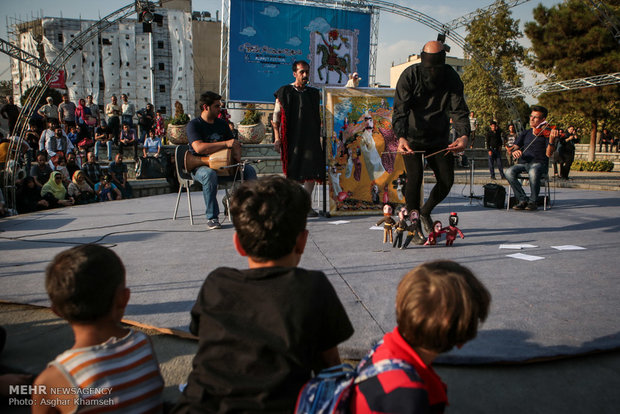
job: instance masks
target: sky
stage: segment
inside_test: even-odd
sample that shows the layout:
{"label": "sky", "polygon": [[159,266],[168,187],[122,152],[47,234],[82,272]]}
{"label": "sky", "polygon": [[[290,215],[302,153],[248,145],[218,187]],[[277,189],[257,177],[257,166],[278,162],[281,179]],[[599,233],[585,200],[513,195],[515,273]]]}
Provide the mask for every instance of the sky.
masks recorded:
{"label": "sky", "polygon": [[[398,64],[406,61],[408,56],[419,52],[427,41],[436,39],[437,33],[423,24],[388,12],[380,12],[379,24],[376,79],[379,83],[389,85],[389,71],[393,63]],[[126,0],[108,0],[96,2],[71,0],[0,0],[0,35],[4,40],[8,40],[6,18],[17,18],[25,21],[40,17],[57,17],[95,19],[105,16],[133,2]],[[491,4],[494,0],[440,0],[430,1],[394,0],[393,3],[408,7],[442,22],[447,22],[473,11],[478,8],[483,8]],[[513,18],[519,19],[522,29],[525,22],[533,20],[532,9],[541,3],[547,7],[560,3],[559,0],[530,1],[512,8]],[[193,11],[209,11],[214,17],[216,10],[221,10],[221,0],[193,0]],[[7,55],[0,53],[0,80],[10,79],[9,59]],[[534,84],[536,75],[528,72],[524,80],[525,87]],[[452,44],[451,56],[463,57],[463,53],[459,46]],[[461,27],[455,31],[465,38],[465,29]],[[527,47],[531,46],[525,37],[521,43]]]}

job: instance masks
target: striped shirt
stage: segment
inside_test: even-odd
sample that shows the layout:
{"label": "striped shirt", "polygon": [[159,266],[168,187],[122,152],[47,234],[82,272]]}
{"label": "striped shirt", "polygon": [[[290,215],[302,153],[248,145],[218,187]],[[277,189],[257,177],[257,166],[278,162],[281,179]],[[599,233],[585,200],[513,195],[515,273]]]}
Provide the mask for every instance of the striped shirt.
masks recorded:
{"label": "striped shirt", "polygon": [[70,392],[78,395],[79,401],[77,412],[149,413],[162,411],[162,394],[164,383],[150,341],[146,335],[132,330],[129,334],[120,339],[113,337],[104,343],[95,346],[69,350],[61,354],[50,364],[60,370],[71,384]]}

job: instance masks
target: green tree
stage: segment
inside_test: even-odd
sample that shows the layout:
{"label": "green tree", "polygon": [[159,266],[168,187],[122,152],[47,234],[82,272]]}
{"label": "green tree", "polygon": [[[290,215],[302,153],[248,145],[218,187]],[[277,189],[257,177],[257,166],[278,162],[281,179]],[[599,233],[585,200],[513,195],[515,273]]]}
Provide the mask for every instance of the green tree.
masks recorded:
{"label": "green tree", "polygon": [[[523,86],[517,65],[525,59],[525,50],[517,41],[523,36],[519,29],[519,20],[512,19],[510,8],[503,2],[494,14],[488,11],[481,13],[467,25],[468,34],[465,39],[473,52],[470,56],[472,63],[465,68],[462,79],[465,86],[465,92],[470,109],[476,113],[479,126],[486,127],[493,118],[501,124],[504,128],[507,123],[514,120],[504,101],[499,95],[498,83],[506,88]],[[528,114],[528,108],[522,98],[518,98],[513,102],[521,118],[519,121],[523,121],[523,113]]]}
{"label": "green tree", "polygon": [[[525,33],[532,43],[529,65],[537,71],[546,75],[552,80],[559,81],[592,76],[620,71],[620,47],[607,27],[602,24],[588,2],[573,0],[567,0],[548,9],[541,4],[533,10],[534,21],[525,24]],[[542,94],[539,98],[540,103],[550,109],[557,119],[566,118],[583,119],[587,120],[590,138],[589,160],[594,161],[597,130],[601,124],[606,122],[617,113],[617,105],[609,104],[620,100],[620,85],[610,85],[562,92]],[[620,2],[615,0],[605,2],[612,13],[619,17]]]}

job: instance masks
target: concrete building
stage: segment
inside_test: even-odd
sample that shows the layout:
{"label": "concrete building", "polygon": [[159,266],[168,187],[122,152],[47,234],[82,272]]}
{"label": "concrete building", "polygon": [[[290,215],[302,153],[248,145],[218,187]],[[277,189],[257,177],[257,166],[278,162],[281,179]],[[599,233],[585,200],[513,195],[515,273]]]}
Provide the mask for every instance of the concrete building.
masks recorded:
{"label": "concrete building", "polygon": [[[421,62],[421,56],[417,54],[409,55],[406,62],[399,64],[392,64],[392,67],[390,69],[390,87],[395,88],[399,78],[402,73],[406,68],[410,66]],[[450,56],[446,56],[446,63],[454,68],[459,75],[462,76],[464,72],[464,67],[469,64],[469,60]]]}
{"label": "concrete building", "polygon": [[[134,19],[122,19],[84,44],[81,50],[74,54],[64,67],[64,88],[58,88],[61,93],[69,93],[72,102],[89,94],[93,95],[95,102],[102,106],[109,102],[111,96],[125,93],[138,110],[150,102],[167,117],[173,116],[175,101],[181,101],[187,114],[194,115],[198,97],[206,90],[219,91],[220,78],[220,37],[221,25],[217,13],[214,19],[209,12],[191,12],[192,0],[174,0],[164,3],[165,8],[157,7],[154,11],[156,18],[149,27]],[[95,20],[42,17],[28,22],[14,22],[10,28],[10,41],[15,45],[49,63],[53,62],[59,52],[81,32],[96,24]],[[11,58],[12,77],[14,88],[13,93],[17,103],[27,89],[37,84],[41,76],[40,70]]]}

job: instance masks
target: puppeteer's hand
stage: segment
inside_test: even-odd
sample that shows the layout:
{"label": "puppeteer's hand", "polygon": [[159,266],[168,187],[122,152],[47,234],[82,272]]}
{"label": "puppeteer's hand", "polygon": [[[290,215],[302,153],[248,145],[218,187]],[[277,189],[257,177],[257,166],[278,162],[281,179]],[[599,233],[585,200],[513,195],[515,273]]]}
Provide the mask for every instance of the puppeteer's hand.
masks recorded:
{"label": "puppeteer's hand", "polygon": [[512,152],[512,157],[515,159],[517,159],[521,157],[522,153],[522,151],[520,150],[516,150]]}
{"label": "puppeteer's hand", "polygon": [[406,154],[410,154],[414,152],[413,151],[410,147],[408,141],[404,138],[400,137],[402,138],[399,138],[397,152]]}
{"label": "puppeteer's hand", "polygon": [[448,145],[447,150],[456,153],[464,151],[466,148],[468,140],[468,137],[465,135],[455,139],[452,143]]}
{"label": "puppeteer's hand", "polygon": [[281,140],[277,139],[274,142],[274,150],[279,153],[281,153],[282,143],[281,145]]}

